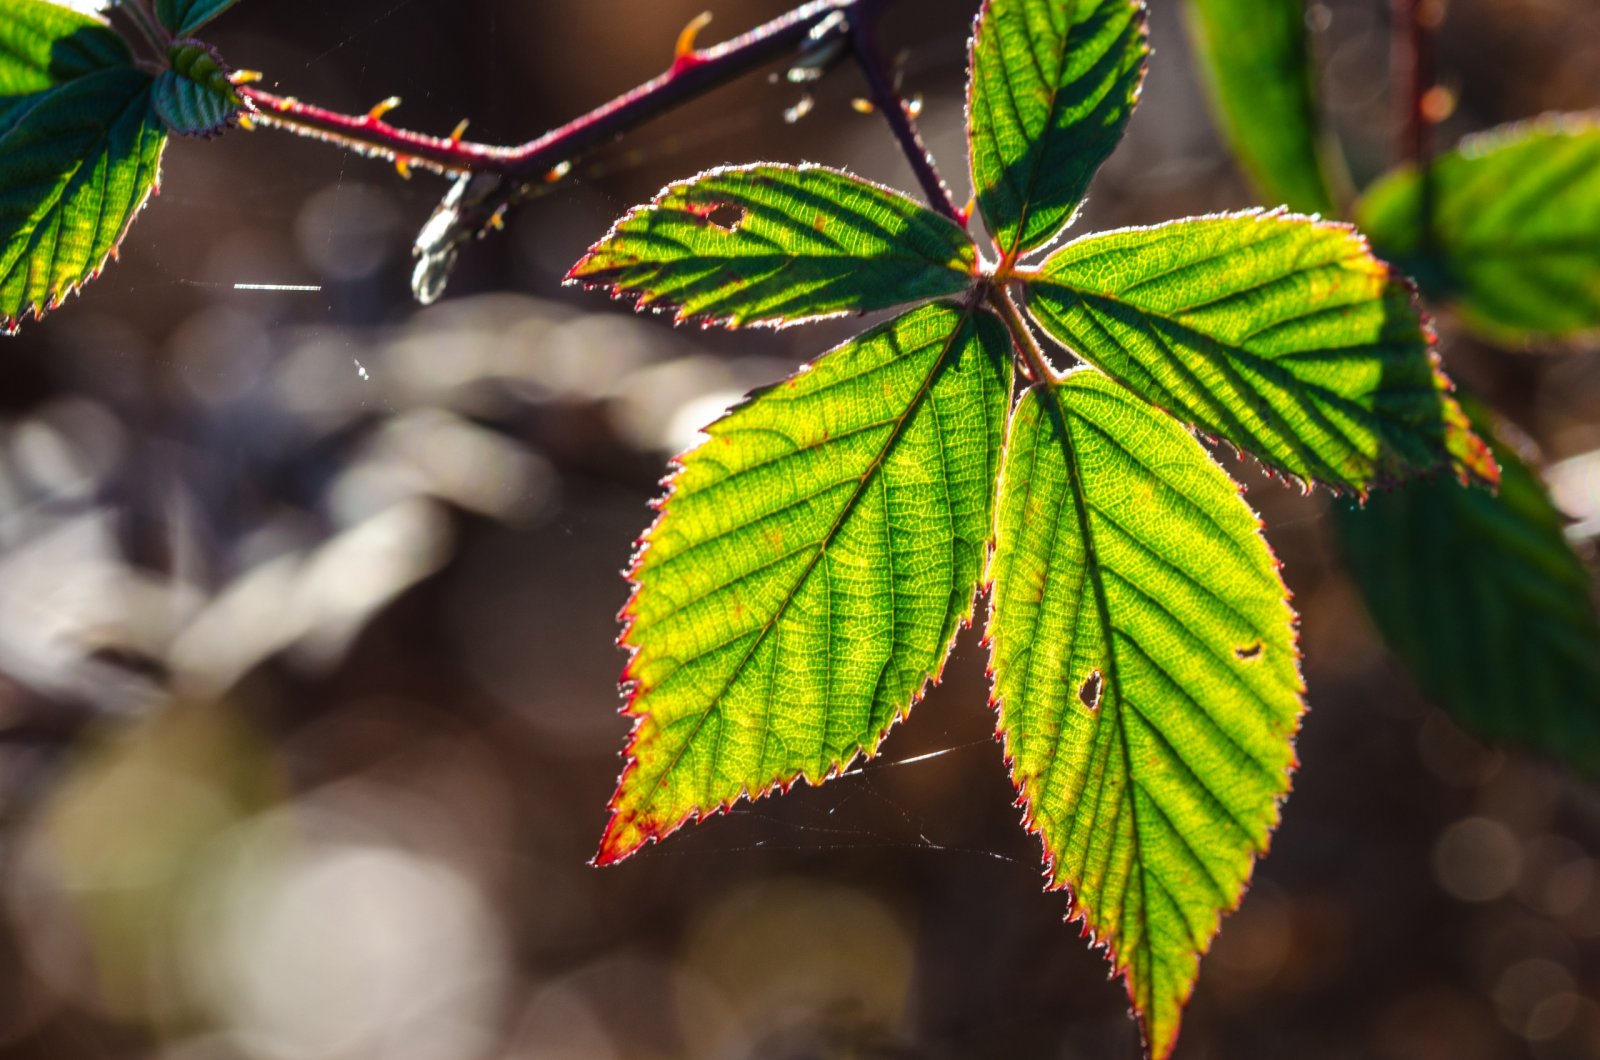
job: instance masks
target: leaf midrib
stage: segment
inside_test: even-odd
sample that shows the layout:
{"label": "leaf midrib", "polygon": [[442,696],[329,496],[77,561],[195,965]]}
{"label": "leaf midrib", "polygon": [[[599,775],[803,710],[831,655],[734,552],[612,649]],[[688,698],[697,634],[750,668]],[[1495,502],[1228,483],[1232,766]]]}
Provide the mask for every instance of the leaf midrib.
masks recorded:
{"label": "leaf midrib", "polygon": [[645,813],[654,803],[659,786],[657,780],[674,772],[710,717],[719,711],[721,701],[743,672],[753,654],[778,625],[802,585],[825,555],[829,546],[866,492],[869,484],[880,472],[884,462],[897,445],[913,415],[931,391],[933,383],[945,365],[958,340],[978,310],[974,300],[960,306],[960,316],[945,341],[942,349],[886,442],[862,476],[855,490],[842,507],[839,515],[816,548],[816,553],[798,574],[791,588],[768,621],[764,623],[720,687],[712,697],[690,731],[682,740],[665,767],[654,774],[646,788],[649,793],[638,804],[638,812]]}

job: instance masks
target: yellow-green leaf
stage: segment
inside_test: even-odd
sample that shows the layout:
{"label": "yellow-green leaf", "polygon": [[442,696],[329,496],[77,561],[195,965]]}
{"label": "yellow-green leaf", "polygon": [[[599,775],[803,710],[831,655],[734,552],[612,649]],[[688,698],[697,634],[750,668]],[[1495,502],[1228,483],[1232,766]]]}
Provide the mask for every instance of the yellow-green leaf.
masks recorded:
{"label": "yellow-green leaf", "polygon": [[958,627],[969,620],[992,523],[995,483],[1011,377],[1010,347],[1003,326],[990,315],[946,302],[917,308],[820,358],[814,365],[754,397],[707,429],[708,439],[684,457],[630,575],[637,589],[624,612],[634,731],[597,862],[614,862],[686,822],[801,778],[818,783],[860,754],[872,754],[886,731],[938,675]]}
{"label": "yellow-green leaf", "polygon": [[1076,240],[1049,258],[1029,286],[1029,307],[1044,329],[1064,345],[1172,414],[1294,476],[1356,493],[1436,468],[1493,482],[1496,468],[1486,446],[1473,434],[1437,364],[1432,339],[1408,284],[1372,255],[1365,241],[1351,228],[1278,213],[1246,212],[1103,233]]}
{"label": "yellow-green leaf", "polygon": [[1163,1059],[1176,1041],[1182,1009],[1223,913],[1235,907],[1278,819],[1278,802],[1288,791],[1302,696],[1294,620],[1275,561],[1237,487],[1186,429],[1093,369],[1082,368],[1057,387],[1029,389],[1015,413],[1006,447],[997,528],[989,634],[1000,728],[1030,826],[1043,840],[1051,885],[1071,890],[1072,912],[1107,950],[1142,1020],[1150,1054]]}
{"label": "yellow-green leaf", "polygon": [[1072,220],[1096,171],[1119,142],[1139,96],[1149,52],[1143,0],[985,0],[974,41],[968,101],[971,166],[978,204],[1003,258],[1012,259],[1049,243]]}
{"label": "yellow-green leaf", "polygon": [[666,188],[649,204],[629,212],[569,273],[568,280],[636,297],[640,306],[675,305],[679,321],[695,316],[736,326],[752,323],[787,324],[853,312],[881,309],[962,292],[973,284],[977,250],[962,228],[908,197],[840,171],[822,167],[766,164],[713,170]]}

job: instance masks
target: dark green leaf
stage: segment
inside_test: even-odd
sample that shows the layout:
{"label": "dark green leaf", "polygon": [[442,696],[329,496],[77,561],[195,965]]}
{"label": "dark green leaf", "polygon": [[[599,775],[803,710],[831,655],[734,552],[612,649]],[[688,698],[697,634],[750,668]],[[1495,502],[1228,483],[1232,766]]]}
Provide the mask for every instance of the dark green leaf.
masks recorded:
{"label": "dark green leaf", "polygon": [[757,165],[714,170],[664,189],[651,204],[632,210],[570,271],[568,279],[638,297],[640,307],[661,304],[679,307],[678,320],[701,317],[735,326],[761,322],[787,324],[960,293],[973,284],[977,250],[958,226],[905,196],[839,171],[816,166]]}
{"label": "dark green leaf", "polygon": [[1224,911],[1234,909],[1278,819],[1278,801],[1287,793],[1302,692],[1293,614],[1275,561],[1240,490],[1183,427],[1093,369],[1082,368],[1055,389],[1029,389],[1014,415],[1002,472],[989,632],[1000,725],[1030,827],[1042,837],[1052,886],[1071,889],[1073,913],[1108,950],[1142,1018],[1151,1055],[1165,1058],[1175,1040],[1183,1006]]}
{"label": "dark green leaf", "polygon": [[1139,96],[1149,51],[1143,0],[985,0],[974,43],[969,91],[969,132],[973,179],[979,207],[1003,257],[1011,259],[1049,243],[1072,220],[1096,171],[1119,142]]}
{"label": "dark green leaf", "polygon": [[637,588],[624,613],[635,732],[597,861],[613,862],[686,822],[803,777],[817,783],[876,745],[938,673],[959,627],[969,620],[992,526],[996,477],[1011,381],[1011,350],[1003,325],[987,314],[942,303],[919,307],[841,347],[707,427],[708,441],[682,458],[660,516],[630,574]]}
{"label": "dark green leaf", "polygon": [[[1337,522],[1347,563],[1381,633],[1427,693],[1467,728],[1484,737],[1524,745],[1594,772],[1600,769],[1600,634],[1590,577],[1563,534],[1563,521],[1536,475],[1507,446],[1495,444],[1502,475],[1498,496],[1480,488],[1462,490],[1448,483],[1422,482],[1372,496],[1363,510],[1341,506]],[[1486,423],[1478,423],[1480,433],[1491,438]]]}
{"label": "dark green leaf", "polygon": [[155,185],[165,134],[151,119],[151,77],[127,64],[128,53],[103,35],[109,32],[92,20],[44,14],[8,0],[37,29],[62,34],[51,48],[47,77],[66,76],[39,87],[38,48],[7,53],[14,62],[0,66],[7,83],[36,89],[26,96],[6,97],[12,105],[0,110],[0,330],[11,331],[25,313],[42,314],[97,274]]}
{"label": "dark green leaf", "polygon": [[237,122],[245,106],[214,52],[207,47],[193,44],[173,45],[169,52],[171,67],[156,78],[152,98],[153,111],[172,131],[185,135],[204,137],[214,136]]}
{"label": "dark green leaf", "polygon": [[1046,331],[1077,353],[1174,415],[1299,478],[1358,492],[1438,467],[1493,481],[1495,469],[1486,447],[1473,435],[1436,364],[1431,338],[1407,284],[1371,255],[1364,240],[1348,227],[1275,213],[1250,212],[1098,234],[1068,244],[1049,259],[1030,285],[1030,307]]}
{"label": "dark green leaf", "polygon": [[235,4],[238,0],[156,0],[156,12],[158,20],[177,37],[185,38]]}
{"label": "dark green leaf", "polygon": [[1328,175],[1337,174],[1342,185],[1348,182],[1336,144],[1323,128],[1307,31],[1305,0],[1186,0],[1186,12],[1197,62],[1210,94],[1213,110],[1243,167],[1267,201],[1307,213],[1334,216],[1338,211]]}
{"label": "dark green leaf", "polygon": [[1429,169],[1434,219],[1431,239],[1426,237],[1422,217],[1424,183],[1412,167],[1394,172],[1374,185],[1359,205],[1358,218],[1378,252],[1414,276],[1427,294],[1457,306],[1465,323],[1506,342],[1600,331],[1600,126],[1588,118],[1566,117],[1507,127],[1463,141],[1458,148],[1438,158]]}
{"label": "dark green leaf", "polygon": [[7,129],[21,108],[37,102],[36,95],[94,71],[131,65],[132,56],[121,36],[102,21],[43,0],[0,0],[0,133]]}

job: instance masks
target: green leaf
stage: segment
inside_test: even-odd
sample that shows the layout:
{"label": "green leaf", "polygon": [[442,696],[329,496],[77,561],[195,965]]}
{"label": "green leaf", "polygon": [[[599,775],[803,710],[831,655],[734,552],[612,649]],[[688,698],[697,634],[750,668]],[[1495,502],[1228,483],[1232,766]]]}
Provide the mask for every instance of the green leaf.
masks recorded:
{"label": "green leaf", "polygon": [[822,167],[766,164],[713,170],[663,189],[651,203],[629,212],[570,272],[567,279],[637,296],[640,307],[662,304],[678,306],[677,320],[699,317],[736,326],[751,323],[793,323],[960,293],[972,285],[977,250],[958,226],[905,196],[843,172]]}
{"label": "green leaf", "polygon": [[38,101],[32,97],[74,79],[99,70],[130,65],[133,58],[123,38],[102,21],[43,0],[0,0],[0,133],[7,129],[20,110]]}
{"label": "green leaf", "polygon": [[1407,284],[1372,256],[1364,240],[1350,228],[1277,213],[1248,212],[1104,233],[1077,240],[1053,254],[1030,284],[1030,308],[1047,333],[1162,408],[1294,476],[1357,492],[1445,466],[1492,482],[1496,471],[1487,449],[1471,430],[1436,363],[1431,337]]}
{"label": "green leaf", "polygon": [[234,5],[238,0],[156,0],[155,8],[158,20],[177,37],[186,37]]}
{"label": "green leaf", "polygon": [[207,137],[216,135],[237,122],[244,108],[244,102],[230,81],[218,57],[209,47],[196,44],[175,44],[169,51],[170,67],[156,78],[152,96],[153,111],[169,129],[183,135]]}
{"label": "green leaf", "polygon": [[632,692],[627,710],[637,721],[597,863],[613,863],[686,822],[804,777],[813,784],[841,770],[859,753],[872,754],[888,728],[906,714],[928,680],[936,680],[958,627],[968,622],[991,528],[996,476],[1010,386],[1010,346],[1003,326],[989,314],[941,302],[921,307],[838,348],[788,380],[755,396],[707,429],[708,441],[682,458],[663,509],[630,573],[637,589],[624,612]]}
{"label": "green leaf", "polygon": [[1265,853],[1294,761],[1293,741],[1303,708],[1295,625],[1277,565],[1237,487],[1186,429],[1092,369],[1083,368],[1055,389],[1029,389],[1011,425],[1002,476],[988,633],[1002,733],[1029,827],[1043,839],[1051,886],[1071,889],[1072,907],[1124,977],[1153,1057],[1166,1057],[1176,1039],[1183,1006],[1224,911],[1236,908],[1259,854]]}
{"label": "green leaf", "polygon": [[[1594,772],[1600,771],[1600,633],[1590,577],[1563,534],[1564,521],[1534,472],[1503,444],[1494,444],[1502,475],[1498,494],[1435,482],[1414,483],[1390,493],[1373,494],[1364,509],[1342,508],[1336,520],[1347,564],[1383,637],[1409,668],[1423,691],[1467,728],[1488,739],[1517,743]],[[1479,432],[1492,438],[1486,423],[1478,422]]]}
{"label": "green leaf", "polygon": [[1149,52],[1143,0],[985,0],[973,46],[968,108],[971,163],[978,204],[1002,256],[1010,261],[1051,241],[1074,217],[1093,176],[1119,142],[1139,96]]}
{"label": "green leaf", "polygon": [[1375,184],[1358,206],[1358,219],[1380,253],[1414,276],[1427,294],[1458,307],[1464,323],[1502,341],[1568,337],[1600,329],[1600,123],[1568,115],[1500,129],[1469,139],[1434,161],[1428,171],[1434,205],[1433,238],[1426,238],[1422,210],[1424,182],[1413,167],[1395,171]]}
{"label": "green leaf", "polygon": [[1332,216],[1338,213],[1329,175],[1337,174],[1341,186],[1349,184],[1336,143],[1324,128],[1318,105],[1316,77],[1309,46],[1305,0],[1186,0],[1186,14],[1195,52],[1216,116],[1243,167],[1267,201],[1286,205],[1296,211]]}
{"label": "green leaf", "polygon": [[7,112],[0,128],[0,331],[12,332],[25,312],[41,315],[98,273],[156,184],[165,134],[150,118],[151,77],[130,66],[109,64],[25,97],[25,103]]}

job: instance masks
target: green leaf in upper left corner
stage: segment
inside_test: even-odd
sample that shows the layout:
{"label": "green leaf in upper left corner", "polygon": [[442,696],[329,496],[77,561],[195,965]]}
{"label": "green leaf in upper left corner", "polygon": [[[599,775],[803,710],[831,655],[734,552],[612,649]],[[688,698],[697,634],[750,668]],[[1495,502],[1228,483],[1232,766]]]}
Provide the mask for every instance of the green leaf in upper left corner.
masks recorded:
{"label": "green leaf in upper left corner", "polygon": [[1008,261],[1048,244],[1074,218],[1093,176],[1119,142],[1139,96],[1149,52],[1143,0],[985,0],[974,39],[968,98],[970,156],[976,200],[1001,256]]}
{"label": "green leaf in upper left corner", "polygon": [[977,250],[963,228],[910,198],[842,171],[811,165],[762,164],[717,169],[664,188],[651,203],[631,211],[570,271],[567,280],[637,298],[639,307],[674,306],[679,321],[695,318],[737,326],[756,323],[787,324],[959,294],[973,285]]}
{"label": "green leaf in upper left corner", "polygon": [[98,273],[156,184],[166,131],[151,113],[151,77],[133,66],[126,46],[104,22],[39,0],[2,0],[0,17],[0,331],[11,332],[25,313],[41,315]]}
{"label": "green leaf in upper left corner", "polygon": [[156,0],[156,14],[160,23],[177,37],[186,37],[221,14],[235,4],[238,0]]}

